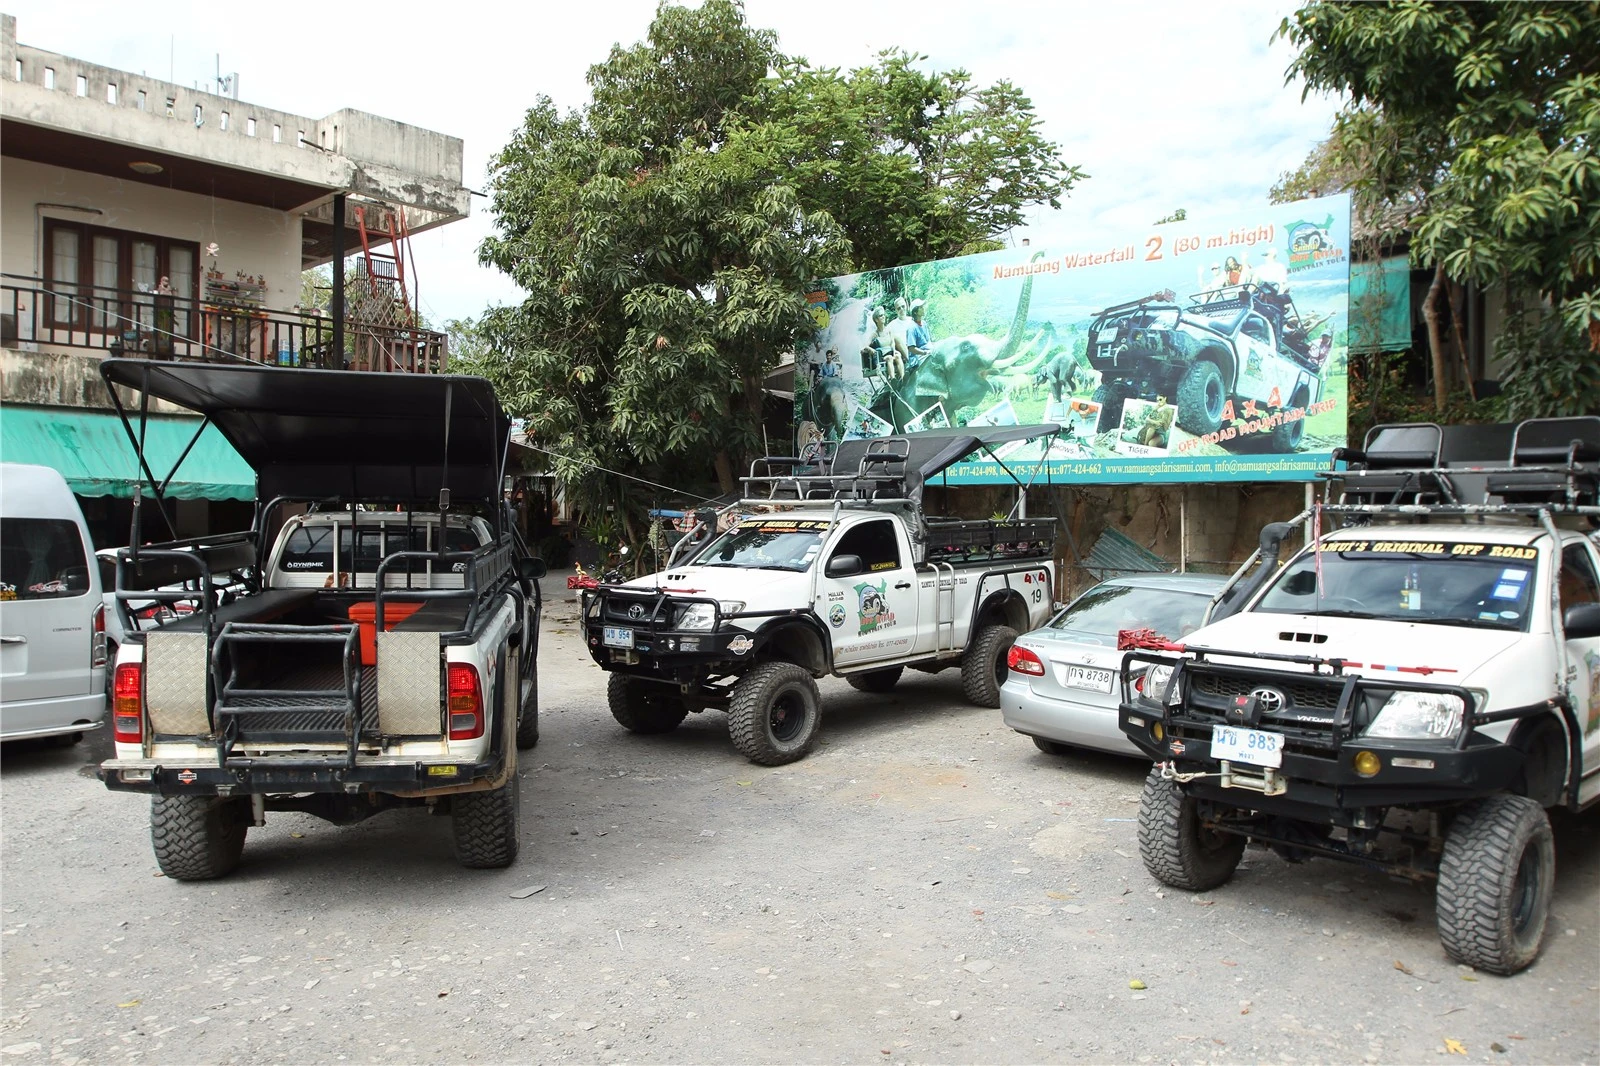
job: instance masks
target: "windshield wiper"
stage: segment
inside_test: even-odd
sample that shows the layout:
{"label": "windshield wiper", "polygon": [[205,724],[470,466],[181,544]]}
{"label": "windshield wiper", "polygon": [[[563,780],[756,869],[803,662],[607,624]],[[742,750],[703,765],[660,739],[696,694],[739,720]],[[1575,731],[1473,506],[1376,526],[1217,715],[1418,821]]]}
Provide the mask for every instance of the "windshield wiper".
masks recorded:
{"label": "windshield wiper", "polygon": [[1389,616],[1371,612],[1328,608],[1326,609],[1316,609],[1307,613],[1314,616],[1355,618],[1362,619],[1377,619],[1396,620]]}

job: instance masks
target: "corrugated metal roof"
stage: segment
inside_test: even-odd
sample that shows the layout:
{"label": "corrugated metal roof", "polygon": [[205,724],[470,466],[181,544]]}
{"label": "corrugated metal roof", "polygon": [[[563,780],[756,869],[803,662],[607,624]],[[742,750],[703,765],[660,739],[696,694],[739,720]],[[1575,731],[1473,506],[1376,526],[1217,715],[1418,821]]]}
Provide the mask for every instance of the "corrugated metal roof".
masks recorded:
{"label": "corrugated metal roof", "polygon": [[1131,573],[1170,573],[1174,568],[1170,562],[1144,548],[1126,536],[1111,529],[1105,529],[1081,566],[1100,580]]}

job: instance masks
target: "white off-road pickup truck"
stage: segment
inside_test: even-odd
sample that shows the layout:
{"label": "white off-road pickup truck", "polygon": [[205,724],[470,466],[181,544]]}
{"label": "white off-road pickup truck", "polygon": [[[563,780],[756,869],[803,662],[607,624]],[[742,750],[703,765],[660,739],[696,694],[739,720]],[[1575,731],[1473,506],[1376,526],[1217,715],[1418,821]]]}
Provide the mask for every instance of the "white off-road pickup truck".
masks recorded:
{"label": "white off-road pickup truck", "polygon": [[1333,479],[1342,494],[1302,517],[1334,527],[1279,569],[1275,556],[1290,524],[1263,531],[1265,565],[1224,592],[1212,622],[1177,644],[1132,634],[1123,672],[1122,730],[1158,763],[1145,783],[1139,822],[1140,853],[1151,875],[1170,885],[1199,892],[1230,878],[1248,841],[1295,861],[1323,855],[1436,885],[1439,938],[1452,959],[1496,973],[1513,973],[1534,961],[1544,933],[1554,881],[1554,846],[1545,808],[1586,809],[1600,799],[1600,542],[1600,418],[1531,420],[1515,426],[1380,425]]}
{"label": "white off-road pickup truck", "polygon": [[803,758],[816,738],[821,707],[815,678],[831,673],[868,692],[890,691],[907,667],[929,673],[959,665],[966,697],[979,706],[998,707],[1010,649],[1018,633],[1042,624],[1054,608],[1054,519],[967,521],[929,517],[921,509],[926,480],[970,454],[1006,442],[1056,433],[1057,426],[948,429],[840,443],[835,454],[812,461],[773,457],[753,463],[746,496],[692,547],[681,547],[663,572],[585,592],[583,618],[589,653],[608,672],[609,709],[618,722],[635,733],[652,734],[674,730],[691,711],[726,710],[731,738],[740,752],[759,764],[777,765]]}
{"label": "white off-road pickup truck", "polygon": [[162,872],[180,881],[221,877],[237,867],[249,827],[262,825],[267,811],[298,810],[344,825],[393,807],[414,806],[452,817],[458,860],[472,867],[508,866],[519,851],[517,751],[536,744],[540,560],[529,557],[500,500],[510,425],[487,382],[476,378],[110,360],[101,369],[136,448],[143,430],[124,408],[116,386],[201,412],[257,472],[258,503],[252,529],[229,535],[147,544],[138,533],[152,504],[166,521],[165,485],[139,456],[153,499],[136,496],[133,546],[116,551],[116,602],[192,604],[152,626],[125,625],[111,685],[115,755],[98,773],[109,789],[152,793],[151,840]]}

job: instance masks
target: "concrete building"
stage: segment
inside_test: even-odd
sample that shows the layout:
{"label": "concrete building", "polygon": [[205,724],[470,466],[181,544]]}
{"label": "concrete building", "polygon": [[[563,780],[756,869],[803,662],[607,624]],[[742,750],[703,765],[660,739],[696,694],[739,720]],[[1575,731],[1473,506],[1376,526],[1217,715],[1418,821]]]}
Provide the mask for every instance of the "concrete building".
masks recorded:
{"label": "concrete building", "polygon": [[[403,238],[466,216],[462,140],[359,111],[339,110],[319,119],[296,115],[18,44],[15,18],[0,14],[0,403],[0,457],[62,466],[87,506],[97,540],[113,533],[135,476],[131,453],[97,372],[107,354],[180,359],[238,360],[396,372],[437,372],[447,360],[443,335],[421,327],[411,311],[416,283]],[[209,522],[204,502],[241,498],[249,478],[226,474],[228,447],[211,431],[176,481],[180,524],[197,533]],[[302,270],[331,262],[336,277],[327,311],[302,306]],[[194,426],[169,418],[174,460]],[[355,284],[343,284],[346,255],[356,256]]]}

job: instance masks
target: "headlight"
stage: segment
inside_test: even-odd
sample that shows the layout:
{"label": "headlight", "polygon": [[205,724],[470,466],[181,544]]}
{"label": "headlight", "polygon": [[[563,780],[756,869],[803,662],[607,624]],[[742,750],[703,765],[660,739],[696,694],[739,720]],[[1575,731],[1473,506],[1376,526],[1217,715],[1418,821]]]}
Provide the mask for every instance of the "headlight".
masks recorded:
{"label": "headlight", "polygon": [[1362,736],[1371,738],[1452,740],[1460,733],[1465,703],[1458,695],[1409,691],[1396,691],[1386,702]]}
{"label": "headlight", "polygon": [[696,603],[678,609],[675,620],[675,627],[682,630],[709,630],[713,627],[716,612],[710,604]]}
{"label": "headlight", "polygon": [[722,615],[729,615],[736,614],[742,611],[746,605],[745,601],[718,601],[718,607]]}
{"label": "headlight", "polygon": [[1175,690],[1169,694],[1168,687],[1176,670],[1172,665],[1154,664],[1146,671],[1143,678],[1142,694],[1147,699],[1157,703],[1166,702],[1176,705],[1178,694]]}

